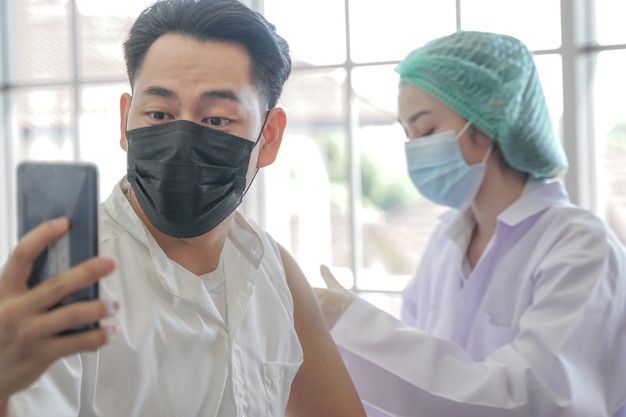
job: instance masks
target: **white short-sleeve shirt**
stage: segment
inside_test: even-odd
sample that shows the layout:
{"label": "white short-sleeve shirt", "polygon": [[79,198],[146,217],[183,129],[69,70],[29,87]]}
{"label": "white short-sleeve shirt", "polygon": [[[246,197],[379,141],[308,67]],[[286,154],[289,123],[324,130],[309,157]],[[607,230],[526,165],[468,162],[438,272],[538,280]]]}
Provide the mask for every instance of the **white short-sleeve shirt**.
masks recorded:
{"label": "white short-sleeve shirt", "polygon": [[100,282],[100,296],[120,300],[121,308],[114,320],[119,324],[120,334],[97,352],[70,356],[60,360],[31,387],[11,398],[9,406],[11,416],[121,416],[128,417],[221,416],[283,416],[289,396],[291,383],[303,359],[303,353],[294,327],[293,303],[276,243],[265,233],[236,213],[220,259],[220,272],[224,277],[221,293],[210,294],[221,286],[212,286],[167,258],[130,206],[120,186],[116,186],[110,197],[103,203],[100,213],[100,254],[116,259],[116,272]]}

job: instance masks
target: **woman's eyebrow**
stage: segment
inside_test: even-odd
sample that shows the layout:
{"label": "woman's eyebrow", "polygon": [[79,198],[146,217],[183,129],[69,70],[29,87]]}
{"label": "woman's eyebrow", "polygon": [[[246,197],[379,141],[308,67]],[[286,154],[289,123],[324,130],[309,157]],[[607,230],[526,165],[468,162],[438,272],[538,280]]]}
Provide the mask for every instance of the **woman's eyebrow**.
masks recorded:
{"label": "woman's eyebrow", "polygon": [[[431,111],[427,110],[423,110],[425,111],[419,111],[413,114],[409,117],[408,118],[405,123],[408,125],[413,124],[422,116],[431,113]],[[397,122],[403,125],[403,122],[398,117]]]}

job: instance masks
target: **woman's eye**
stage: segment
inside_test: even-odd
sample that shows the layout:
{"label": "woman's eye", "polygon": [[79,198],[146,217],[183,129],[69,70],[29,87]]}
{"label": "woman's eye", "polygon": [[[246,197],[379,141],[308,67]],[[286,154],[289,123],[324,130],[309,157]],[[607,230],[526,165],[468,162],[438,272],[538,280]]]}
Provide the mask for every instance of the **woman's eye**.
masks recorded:
{"label": "woman's eye", "polygon": [[429,130],[422,135],[421,134],[422,138],[424,136],[429,136],[433,134],[435,130],[434,128],[433,128]]}
{"label": "woman's eye", "polygon": [[417,139],[432,135],[434,133],[435,129],[434,128],[424,132],[424,131],[417,129],[414,132],[408,132],[413,134],[409,137],[406,138],[410,139]]}
{"label": "woman's eye", "polygon": [[168,114],[163,112],[148,112],[148,115],[154,119],[157,120],[166,120],[170,118]]}

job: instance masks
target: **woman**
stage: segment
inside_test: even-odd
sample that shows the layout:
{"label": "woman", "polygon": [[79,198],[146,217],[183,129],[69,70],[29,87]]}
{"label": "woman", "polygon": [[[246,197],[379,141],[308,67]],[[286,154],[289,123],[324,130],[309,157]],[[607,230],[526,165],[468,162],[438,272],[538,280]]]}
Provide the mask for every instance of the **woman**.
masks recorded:
{"label": "woman", "polygon": [[468,417],[543,416],[594,417],[626,415],[626,250],[600,218],[570,202],[560,177],[567,170],[567,160],[552,125],[531,52],[517,39],[498,34],[461,31],[431,42],[409,54],[396,69],[400,76],[398,118],[408,138],[406,153],[409,174],[418,190],[431,201],[451,207],[435,230],[416,273],[403,293],[402,323],[342,289],[317,290],[318,299],[369,416],[461,416]]}

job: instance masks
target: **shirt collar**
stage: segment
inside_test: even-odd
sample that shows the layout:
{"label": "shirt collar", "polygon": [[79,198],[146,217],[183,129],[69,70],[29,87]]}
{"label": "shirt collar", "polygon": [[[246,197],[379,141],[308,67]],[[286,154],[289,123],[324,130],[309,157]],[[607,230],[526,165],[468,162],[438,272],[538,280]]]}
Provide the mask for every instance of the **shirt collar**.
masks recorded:
{"label": "shirt collar", "polygon": [[[115,186],[111,195],[104,203],[106,208],[123,229],[150,250],[153,262],[160,276],[163,285],[171,292],[177,295],[172,263],[156,242],[135,212],[129,202],[126,194],[130,185],[125,177]],[[233,245],[255,269],[258,268],[264,255],[264,246],[260,237],[257,232],[243,217],[239,212],[236,212],[228,234],[228,239]]]}
{"label": "shirt collar", "polygon": [[[562,181],[553,179],[549,180],[537,180],[529,179],[526,184],[521,196],[501,213],[498,217],[498,222],[513,227],[530,217],[550,207],[557,205],[566,205],[571,204],[566,190]],[[454,242],[462,251],[466,247],[476,222],[470,208],[464,211],[452,210],[443,213],[440,217],[440,221],[448,226],[445,231],[446,236]]]}
{"label": "shirt collar", "polygon": [[552,180],[529,180],[524,189],[521,197],[503,211],[498,217],[498,221],[511,226],[515,226],[530,217],[545,210],[550,207],[560,205],[567,205],[571,204],[566,190],[561,180],[550,179]]}
{"label": "shirt collar", "polygon": [[133,237],[142,243],[147,246],[147,231],[138,216],[137,216],[128,200],[128,191],[130,186],[125,176],[115,186],[110,196],[104,203],[108,212],[111,213],[117,223],[128,233]]}

